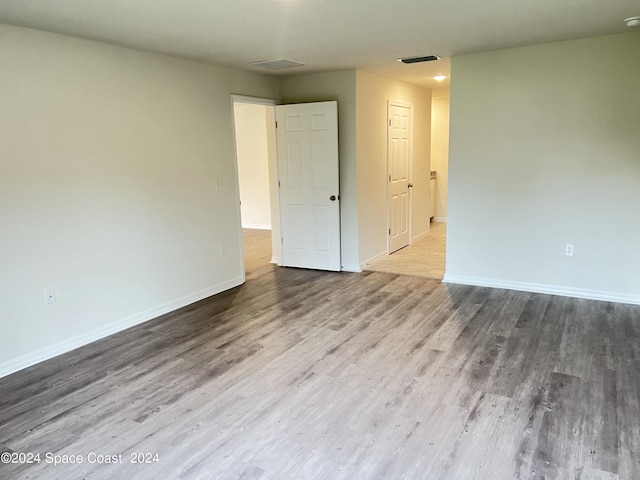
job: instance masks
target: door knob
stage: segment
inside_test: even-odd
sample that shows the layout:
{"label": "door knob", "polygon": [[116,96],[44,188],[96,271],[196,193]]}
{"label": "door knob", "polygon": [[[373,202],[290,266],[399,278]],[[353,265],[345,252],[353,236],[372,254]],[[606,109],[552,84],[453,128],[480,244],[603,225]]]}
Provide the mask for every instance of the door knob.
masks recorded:
{"label": "door knob", "polygon": [[336,196],[335,195],[331,195],[329,199],[332,201],[335,201],[336,200]]}
{"label": "door knob", "polygon": [[407,188],[412,188],[413,186],[412,182],[411,184],[410,182],[407,186],[409,187]]}

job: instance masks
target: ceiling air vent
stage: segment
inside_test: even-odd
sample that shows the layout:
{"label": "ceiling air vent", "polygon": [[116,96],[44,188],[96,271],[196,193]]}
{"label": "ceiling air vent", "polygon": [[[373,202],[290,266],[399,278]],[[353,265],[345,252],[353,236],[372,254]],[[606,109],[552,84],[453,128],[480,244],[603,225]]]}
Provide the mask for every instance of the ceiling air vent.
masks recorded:
{"label": "ceiling air vent", "polygon": [[249,63],[250,65],[271,70],[278,70],[296,67],[305,65],[306,64],[284,59],[276,59],[272,60],[266,60]]}
{"label": "ceiling air vent", "polygon": [[424,62],[435,61],[440,59],[441,57],[437,55],[429,55],[427,56],[418,56],[399,58],[398,60],[403,63],[408,64]]}

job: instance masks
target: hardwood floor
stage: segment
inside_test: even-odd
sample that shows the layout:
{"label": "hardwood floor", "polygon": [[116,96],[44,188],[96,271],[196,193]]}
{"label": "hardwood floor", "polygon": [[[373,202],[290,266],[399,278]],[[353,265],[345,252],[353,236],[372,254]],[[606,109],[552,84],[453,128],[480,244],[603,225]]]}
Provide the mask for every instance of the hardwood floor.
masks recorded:
{"label": "hardwood floor", "polygon": [[271,230],[249,229],[243,229],[243,245],[246,279],[250,279],[260,275],[270,270],[273,270],[274,266],[270,263],[272,255],[271,238]]}
{"label": "hardwood floor", "polygon": [[[371,272],[361,274],[333,273],[270,267],[234,289],[0,380],[0,451],[41,453],[40,464],[0,465],[1,479],[466,479],[640,479],[640,307],[528,293],[446,284],[428,279]],[[83,455],[83,464],[46,464],[46,451],[58,455]],[[122,464],[89,463],[90,453],[122,456]],[[132,453],[159,454],[147,464],[129,464]]]}
{"label": "hardwood floor", "polygon": [[442,279],[445,273],[446,255],[446,223],[431,223],[430,231],[425,237],[394,253],[365,266],[365,270],[416,276],[428,278]]}

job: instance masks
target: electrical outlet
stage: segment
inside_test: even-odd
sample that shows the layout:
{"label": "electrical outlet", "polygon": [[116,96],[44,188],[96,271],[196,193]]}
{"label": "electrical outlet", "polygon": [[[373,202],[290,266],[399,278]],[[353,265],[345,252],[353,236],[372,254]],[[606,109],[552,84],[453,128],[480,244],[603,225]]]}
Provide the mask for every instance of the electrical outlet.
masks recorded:
{"label": "electrical outlet", "polygon": [[224,256],[226,255],[226,251],[225,246],[226,245],[222,244],[220,246],[220,256]]}
{"label": "electrical outlet", "polygon": [[221,180],[218,178],[216,181],[216,191],[221,191],[222,185]]}
{"label": "electrical outlet", "polygon": [[572,244],[566,244],[565,249],[565,255],[568,256],[573,256],[574,254],[574,245]]}
{"label": "electrical outlet", "polygon": [[55,289],[51,288],[45,290],[45,300],[47,304],[52,304],[56,303]]}

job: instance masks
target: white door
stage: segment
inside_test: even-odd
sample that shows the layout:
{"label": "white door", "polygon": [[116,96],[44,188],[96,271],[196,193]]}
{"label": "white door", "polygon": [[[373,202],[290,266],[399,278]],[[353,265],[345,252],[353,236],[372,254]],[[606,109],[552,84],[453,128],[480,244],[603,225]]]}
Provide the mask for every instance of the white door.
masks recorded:
{"label": "white door", "polygon": [[283,266],[339,271],[341,267],[340,251],[339,179],[337,116],[337,102],[325,102],[276,106],[278,164],[282,253],[281,262]]}
{"label": "white door", "polygon": [[412,186],[410,179],[411,133],[411,107],[398,105],[390,102],[388,106],[388,216],[389,254],[409,245],[410,240],[410,190]]}

